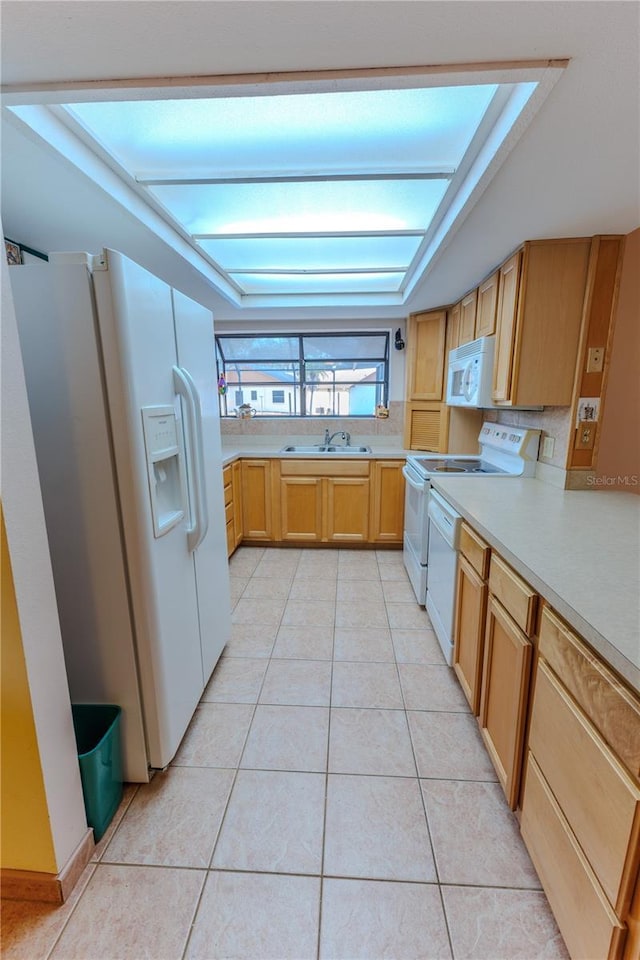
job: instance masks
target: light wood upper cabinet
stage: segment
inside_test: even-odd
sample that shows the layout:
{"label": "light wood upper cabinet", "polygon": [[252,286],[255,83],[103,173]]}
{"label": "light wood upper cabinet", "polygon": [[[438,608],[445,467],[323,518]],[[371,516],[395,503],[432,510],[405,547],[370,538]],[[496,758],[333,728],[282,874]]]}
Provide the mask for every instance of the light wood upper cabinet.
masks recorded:
{"label": "light wood upper cabinet", "polygon": [[456,348],[460,345],[460,302],[450,308],[447,312],[446,352],[445,363],[448,359],[449,351]]}
{"label": "light wood upper cabinet", "polygon": [[499,291],[497,308],[496,333],[492,397],[495,402],[509,400],[510,394],[514,355],[516,315],[522,254],[518,251],[499,269]]}
{"label": "light wood upper cabinet", "polygon": [[371,540],[375,542],[402,543],[403,538],[405,486],[402,470],[405,461],[379,460],[372,463],[372,478],[371,513],[370,522]]}
{"label": "light wood upper cabinet", "polygon": [[496,328],[496,350],[494,364],[493,401],[504,406],[567,405],[571,404],[586,290],[591,244],[591,238],[528,242],[500,268]]}
{"label": "light wood upper cabinet", "polygon": [[472,341],[475,335],[477,304],[477,296],[478,292],[475,288],[460,301],[460,324],[459,345]]}
{"label": "light wood upper cabinet", "polygon": [[496,329],[496,319],[499,282],[499,271],[496,271],[481,284],[478,288],[475,334],[475,339],[482,337],[493,335]]}
{"label": "light wood upper cabinet", "polygon": [[412,314],[409,318],[407,328],[407,357],[406,361],[407,401],[440,401],[443,397],[446,325],[446,312],[441,310],[417,314]]}

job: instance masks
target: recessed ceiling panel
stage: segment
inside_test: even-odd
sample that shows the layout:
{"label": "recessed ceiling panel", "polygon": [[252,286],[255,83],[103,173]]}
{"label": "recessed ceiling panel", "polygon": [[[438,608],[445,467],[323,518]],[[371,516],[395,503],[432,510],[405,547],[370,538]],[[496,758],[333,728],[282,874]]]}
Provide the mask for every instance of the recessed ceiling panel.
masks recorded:
{"label": "recessed ceiling panel", "polygon": [[[113,102],[95,101],[51,105],[56,117],[121,176],[133,191],[202,255],[203,271],[213,271],[221,290],[244,305],[292,305],[296,294],[306,306],[316,293],[324,304],[327,296],[344,294],[344,303],[352,305],[359,294],[370,304],[392,293],[405,301],[445,241],[477,199],[513,143],[516,124],[524,130],[523,113],[539,82],[532,66],[498,68],[445,71],[438,77],[432,68],[403,78],[389,76],[390,89],[344,89],[359,83],[355,77],[331,79],[333,90],[321,93],[315,80],[286,83],[259,79],[250,88],[265,95],[237,97],[218,85],[219,96],[193,97],[166,99],[156,92],[155,98]],[[376,88],[386,83],[386,75],[376,77]]]}
{"label": "recessed ceiling panel", "polygon": [[68,109],[103,143],[126,169],[139,178],[211,176],[220,173],[306,171],[414,168],[425,169],[458,165],[498,86],[490,83],[480,85],[397,90],[365,91],[279,96],[73,104]]}
{"label": "recessed ceiling panel", "polygon": [[399,291],[404,276],[401,272],[392,273],[332,273],[320,274],[308,273],[304,274],[284,273],[268,274],[236,273],[232,274],[233,279],[246,294],[286,294],[371,293],[394,293]]}
{"label": "recessed ceiling panel", "polygon": [[271,236],[214,239],[196,238],[199,245],[225,271],[240,270],[249,271],[263,269],[293,270],[313,267],[326,270],[394,267],[407,269],[418,249],[423,233],[411,235],[354,236],[331,236],[327,235],[287,237]]}
{"label": "recessed ceiling panel", "polygon": [[192,234],[245,233],[387,231],[421,229],[430,222],[448,186],[447,180],[387,180],[327,181],[170,185],[149,187],[150,191],[162,204],[168,212]]}

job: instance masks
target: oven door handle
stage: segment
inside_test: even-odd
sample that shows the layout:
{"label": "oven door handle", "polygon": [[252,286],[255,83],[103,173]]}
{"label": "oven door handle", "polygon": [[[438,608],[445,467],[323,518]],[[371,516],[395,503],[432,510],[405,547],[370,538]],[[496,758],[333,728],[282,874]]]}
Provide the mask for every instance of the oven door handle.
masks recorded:
{"label": "oven door handle", "polygon": [[408,484],[414,489],[419,492],[424,492],[425,488],[425,481],[416,482],[415,478],[413,473],[409,471],[406,465],[402,469],[403,476]]}

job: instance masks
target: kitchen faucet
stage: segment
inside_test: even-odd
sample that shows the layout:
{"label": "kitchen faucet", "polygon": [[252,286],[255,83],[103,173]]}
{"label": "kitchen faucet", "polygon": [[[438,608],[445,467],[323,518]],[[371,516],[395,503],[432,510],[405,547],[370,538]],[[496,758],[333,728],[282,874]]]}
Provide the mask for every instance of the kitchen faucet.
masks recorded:
{"label": "kitchen faucet", "polygon": [[337,431],[330,435],[327,428],[325,431],[324,445],[329,446],[333,440],[336,436],[340,435],[345,442],[345,446],[350,446],[351,440],[350,434],[345,431]]}

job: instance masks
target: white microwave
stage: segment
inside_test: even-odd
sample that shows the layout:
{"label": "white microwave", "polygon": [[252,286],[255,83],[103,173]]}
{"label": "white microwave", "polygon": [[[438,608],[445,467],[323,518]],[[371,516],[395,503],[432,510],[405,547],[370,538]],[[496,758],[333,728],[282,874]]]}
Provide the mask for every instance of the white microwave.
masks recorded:
{"label": "white microwave", "polygon": [[489,408],[495,406],[492,400],[492,388],[495,336],[488,336],[466,343],[449,352],[446,399],[447,405],[475,408]]}

